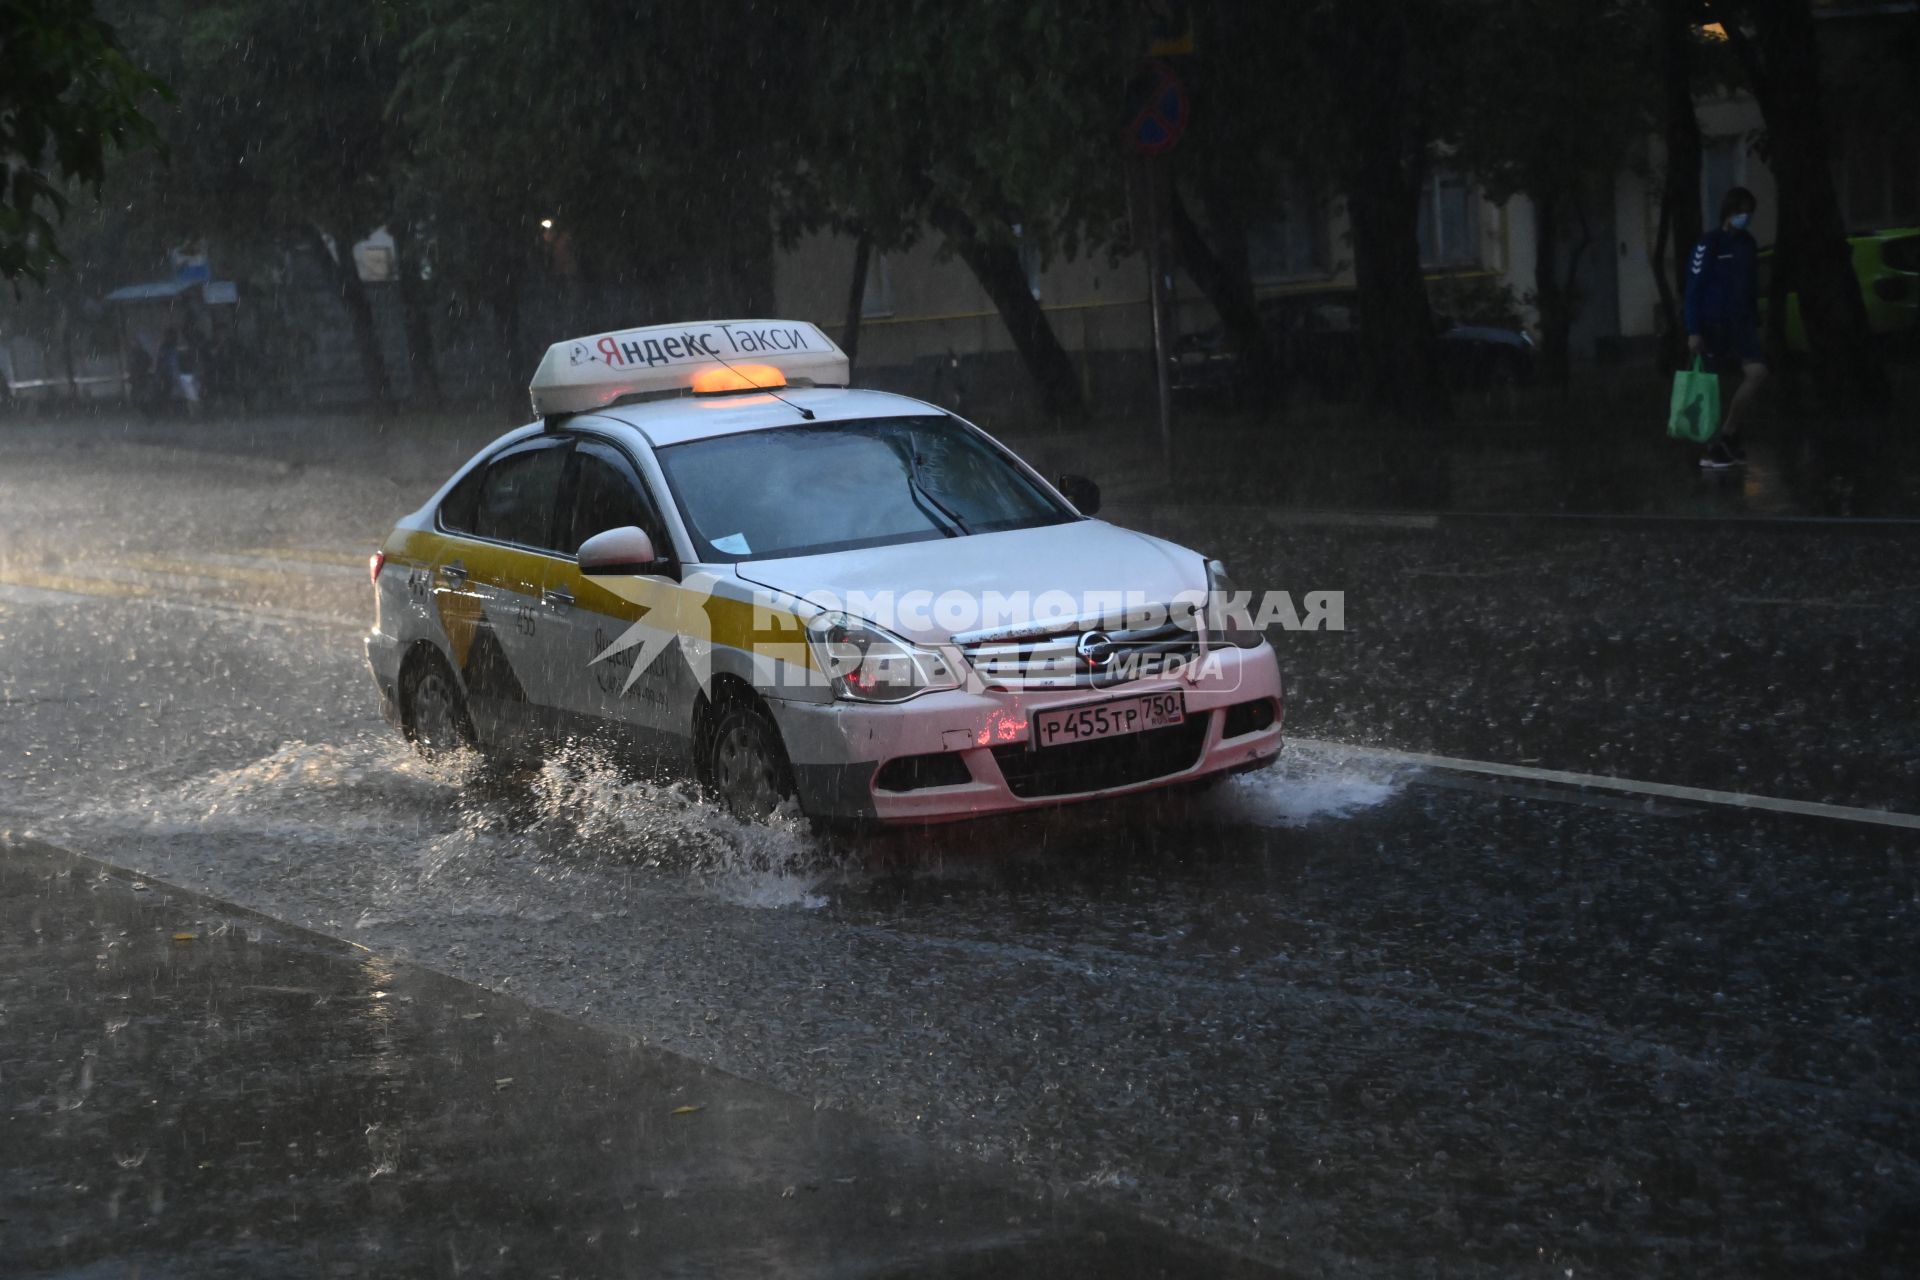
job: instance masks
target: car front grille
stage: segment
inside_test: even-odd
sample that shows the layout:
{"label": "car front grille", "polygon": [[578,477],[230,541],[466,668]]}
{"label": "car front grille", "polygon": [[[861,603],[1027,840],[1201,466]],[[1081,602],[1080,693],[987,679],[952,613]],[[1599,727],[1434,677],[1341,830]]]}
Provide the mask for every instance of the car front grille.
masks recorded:
{"label": "car front grille", "polygon": [[971,775],[964,760],[955,751],[898,757],[888,761],[876,772],[874,783],[875,790],[893,792],[907,792],[929,788],[962,785],[972,782]]}
{"label": "car front grille", "polygon": [[1023,743],[993,747],[993,755],[1011,793],[1023,799],[1058,797],[1130,785],[1183,772],[1197,763],[1207,736],[1211,712],[1192,713],[1181,724],[1127,735],[1039,748]]}
{"label": "car front grille", "polygon": [[[976,674],[992,688],[1027,688],[1100,687],[1175,673],[1199,659],[1199,630],[1175,618],[1155,626],[1111,630],[1079,626],[1043,634],[1002,639],[962,640],[961,651]],[[1090,662],[1082,653],[1082,640],[1090,636],[1105,637],[1098,650],[1106,655],[1104,662]]]}

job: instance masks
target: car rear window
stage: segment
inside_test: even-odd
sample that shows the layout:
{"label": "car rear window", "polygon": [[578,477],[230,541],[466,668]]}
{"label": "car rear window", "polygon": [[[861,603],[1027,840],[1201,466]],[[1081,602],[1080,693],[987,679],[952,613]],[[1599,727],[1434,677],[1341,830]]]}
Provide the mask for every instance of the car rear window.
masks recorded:
{"label": "car rear window", "polygon": [[479,490],[472,530],[476,536],[532,547],[550,549],[554,537],[555,513],[567,451],[564,447],[545,447],[509,454],[495,460],[487,469]]}
{"label": "car rear window", "polygon": [[472,533],[481,484],[488,469],[484,464],[473,469],[456,484],[441,504],[439,518],[441,526],[450,531]]}

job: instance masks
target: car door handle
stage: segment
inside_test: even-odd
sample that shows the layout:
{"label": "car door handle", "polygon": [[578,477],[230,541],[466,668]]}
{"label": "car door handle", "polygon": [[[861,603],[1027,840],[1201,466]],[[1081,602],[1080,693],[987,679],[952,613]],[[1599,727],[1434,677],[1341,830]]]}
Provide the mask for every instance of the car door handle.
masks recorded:
{"label": "car door handle", "polygon": [[557,611],[563,611],[572,607],[576,599],[570,591],[563,587],[546,589],[542,598],[548,606]]}
{"label": "car door handle", "polygon": [[467,580],[469,575],[463,561],[456,560],[441,566],[442,576],[451,583],[458,585],[464,584]]}

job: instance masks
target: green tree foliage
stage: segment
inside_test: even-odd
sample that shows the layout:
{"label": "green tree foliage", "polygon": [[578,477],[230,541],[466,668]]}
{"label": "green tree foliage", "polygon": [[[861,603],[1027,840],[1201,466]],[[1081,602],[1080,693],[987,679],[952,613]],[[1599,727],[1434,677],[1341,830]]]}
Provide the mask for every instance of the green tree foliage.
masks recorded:
{"label": "green tree foliage", "polygon": [[1656,16],[1645,0],[1479,0],[1472,6],[1474,65],[1478,74],[1464,77],[1451,133],[1452,161],[1473,173],[1493,200],[1504,204],[1517,194],[1530,197],[1534,215],[1536,260],[1533,299],[1539,314],[1545,372],[1563,385],[1569,376],[1569,333],[1581,302],[1575,281],[1588,253],[1611,254],[1611,244],[1597,241],[1592,211],[1612,202],[1615,182],[1657,123]]}
{"label": "green tree foliage", "polygon": [[1260,341],[1247,272],[1246,227],[1250,218],[1275,209],[1282,181],[1302,183],[1332,192],[1345,207],[1360,319],[1360,387],[1368,404],[1416,421],[1444,418],[1450,409],[1434,351],[1433,326],[1418,244],[1419,196],[1438,143],[1456,130],[1466,62],[1475,46],[1478,0],[1386,0],[1365,6],[1334,0],[1255,5],[1216,0],[1199,8],[1194,148],[1176,156],[1183,187],[1199,192],[1205,226],[1176,206],[1183,257],[1244,347]]}
{"label": "green tree foliage", "polygon": [[390,382],[371,304],[352,258],[351,246],[389,218],[394,205],[395,174],[406,160],[405,138],[387,127],[385,114],[412,8],[393,0],[157,0],[126,9],[127,36],[175,87],[177,103],[155,117],[169,144],[171,163],[154,175],[150,197],[153,228],[166,244],[206,238],[228,253],[271,259],[295,244],[309,247],[347,310],[369,386],[379,402],[390,398]]}
{"label": "green tree foliage", "polygon": [[[1249,231],[1257,220],[1274,217],[1284,206],[1287,192],[1326,190],[1332,181],[1321,150],[1284,122],[1300,108],[1292,87],[1273,72],[1272,41],[1296,39],[1297,14],[1278,6],[1236,4],[1229,1],[1195,6],[1196,52],[1180,59],[1178,69],[1193,99],[1193,121],[1185,138],[1169,159],[1174,175],[1169,201],[1175,244],[1181,262],[1218,314],[1235,348],[1245,356],[1257,401],[1268,405],[1280,391],[1282,371],[1266,358],[1273,348],[1258,313],[1249,257]],[[1295,213],[1323,217],[1325,208]]]}
{"label": "green tree foliage", "polygon": [[1050,414],[1073,417],[1083,411],[1077,374],[1027,284],[1022,253],[1048,258],[1113,247],[1125,241],[1123,91],[1145,37],[1132,15],[1100,0],[1062,0],[1048,5],[996,0],[957,5],[938,0],[854,0],[818,12],[805,47],[805,131],[784,187],[785,232],[828,226],[862,236],[882,251],[906,248],[928,226],[968,265],[1001,314]]}
{"label": "green tree foliage", "polygon": [[[537,353],[521,349],[528,313],[563,308],[580,330],[767,305],[775,246],[820,229],[850,234],[870,252],[906,249],[930,231],[970,268],[999,312],[1052,414],[1082,412],[1079,377],[1026,279],[1032,260],[1136,249],[1127,213],[1126,87],[1145,51],[1146,11],[1095,0],[853,0],[831,7],[782,0],[192,0],[101,0],[135,53],[129,58],[86,1],[0,0],[0,138],[10,155],[0,216],[0,264],[9,279],[40,275],[54,258],[52,234],[73,183],[99,185],[110,149],[162,138],[171,163],[120,165],[128,238],[163,248],[205,238],[223,255],[272,262],[303,241],[339,290],[376,395],[388,392],[381,342],[349,248],[381,224],[396,236],[416,389],[427,380],[434,307],[493,328],[501,390],[516,398]],[[1674,155],[1663,199],[1669,242],[1686,239],[1696,160],[1686,158],[1700,44],[1690,31],[1710,0],[1298,0],[1283,5],[1194,0],[1198,51],[1179,65],[1194,101],[1193,129],[1171,158],[1173,227],[1181,257],[1244,349],[1261,343],[1246,232],[1304,180],[1330,193],[1344,213],[1362,324],[1361,386],[1373,405],[1415,419],[1446,415],[1417,235],[1422,183],[1437,163],[1470,170],[1495,198],[1525,195],[1539,214],[1535,289],[1550,369],[1564,369],[1581,265],[1601,250],[1581,215],[1609,198],[1614,176],[1664,124]],[[1865,386],[1838,229],[1807,0],[1712,0],[1766,113],[1782,205],[1781,262],[1798,274],[1818,361]],[[1885,115],[1911,114],[1915,91],[1895,73],[1860,76]],[[136,108],[155,83],[138,64],[178,87],[177,102],[145,122]],[[119,259],[104,231],[98,261]]]}
{"label": "green tree foliage", "polygon": [[1458,76],[1473,45],[1472,0],[1387,0],[1368,6],[1323,0],[1308,7],[1291,66],[1303,105],[1316,102],[1297,123],[1313,129],[1331,154],[1330,167],[1348,212],[1361,326],[1360,362],[1364,393],[1372,404],[1411,420],[1446,418],[1451,410],[1440,375],[1418,241],[1419,195],[1431,164],[1433,143],[1451,133],[1449,112],[1458,100]]}
{"label": "green tree foliage", "polygon": [[44,281],[49,268],[63,261],[58,226],[66,217],[75,185],[99,192],[111,152],[152,144],[156,134],[141,109],[145,100],[164,91],[159,81],[129,58],[112,27],[95,13],[89,0],[0,0],[0,279]]}
{"label": "green tree foliage", "polygon": [[[523,387],[537,353],[522,348],[521,318],[535,272],[563,267],[571,283],[570,305],[581,330],[677,319],[696,313],[752,313],[768,305],[774,184],[792,157],[808,67],[794,55],[812,13],[733,0],[663,0],[632,8],[535,0],[434,3],[405,51],[389,119],[413,140],[400,191],[405,220],[431,243],[437,280],[456,302],[491,319],[506,385]],[[648,300],[644,315],[630,310],[635,294]]]}

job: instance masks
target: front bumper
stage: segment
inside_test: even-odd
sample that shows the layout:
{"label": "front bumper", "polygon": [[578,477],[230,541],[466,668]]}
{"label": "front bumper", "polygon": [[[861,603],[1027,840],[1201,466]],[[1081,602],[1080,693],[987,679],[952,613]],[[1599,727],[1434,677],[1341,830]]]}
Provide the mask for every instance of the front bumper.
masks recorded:
{"label": "front bumper", "polygon": [[[1095,689],[943,691],[891,705],[773,700],[770,705],[791,761],[803,808],[815,818],[865,819],[888,823],[927,823],[960,820],[1146,791],[1270,764],[1281,751],[1281,681],[1273,650],[1264,643],[1255,649],[1220,649],[1218,666],[1187,678],[1147,680]],[[1024,727],[1036,710],[1129,697],[1169,689],[1183,690],[1188,723],[1185,732],[1160,730],[1163,740],[1148,744],[1145,735],[1109,739],[1114,767],[1104,769],[1097,750],[1067,776],[1042,768]],[[889,761],[950,755],[960,763],[928,772],[948,782],[902,789]],[[1227,736],[1229,707],[1269,703],[1271,719],[1262,727]],[[1018,739],[1006,736],[1013,725],[1021,726]],[[1082,749],[1053,747],[1051,753]]]}

